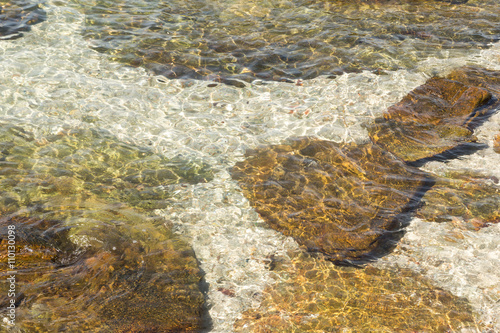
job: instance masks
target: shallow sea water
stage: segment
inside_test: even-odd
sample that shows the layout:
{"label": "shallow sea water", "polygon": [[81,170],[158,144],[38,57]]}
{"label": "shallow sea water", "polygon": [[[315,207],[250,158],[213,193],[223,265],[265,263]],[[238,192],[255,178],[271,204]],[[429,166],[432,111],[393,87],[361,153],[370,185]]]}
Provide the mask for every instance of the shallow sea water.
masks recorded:
{"label": "shallow sea water", "polygon": [[[246,310],[258,305],[260,292],[274,279],[266,267],[269,256],[299,248],[294,241],[267,227],[242,194],[236,182],[232,181],[228,169],[243,158],[244,150],[264,144],[277,144],[289,137],[312,135],[326,140],[363,142],[369,139],[363,126],[432,75],[443,74],[455,67],[467,64],[477,64],[490,69],[500,69],[500,44],[492,45],[489,50],[469,51],[460,56],[423,59],[413,71],[399,70],[380,75],[367,72],[341,75],[334,79],[320,77],[303,82],[302,86],[289,83],[256,81],[241,88],[224,85],[208,87],[209,82],[189,80],[169,80],[149,73],[141,68],[133,68],[111,61],[108,57],[89,48],[88,43],[80,34],[84,21],[84,15],[63,1],[48,1],[44,8],[47,13],[47,21],[37,25],[21,39],[0,42],[0,119],[20,124],[40,138],[67,128],[105,128],[124,141],[149,146],[168,157],[180,156],[201,158],[216,169],[215,180],[202,184],[177,186],[170,208],[156,211],[173,223],[176,232],[190,239],[209,285],[208,298],[213,325],[212,332],[231,332],[234,321]],[[500,223],[478,231],[463,230],[450,223],[432,223],[414,219],[394,252],[373,265],[383,267],[408,267],[428,277],[439,286],[469,300],[482,321],[496,333],[500,330]],[[446,163],[429,162],[423,169],[439,173],[449,169],[474,169],[500,178],[500,155],[488,148],[469,156]],[[494,135],[500,132],[500,114],[496,113],[476,131],[478,138],[491,146]],[[230,290],[234,293],[228,296],[220,290]]]}

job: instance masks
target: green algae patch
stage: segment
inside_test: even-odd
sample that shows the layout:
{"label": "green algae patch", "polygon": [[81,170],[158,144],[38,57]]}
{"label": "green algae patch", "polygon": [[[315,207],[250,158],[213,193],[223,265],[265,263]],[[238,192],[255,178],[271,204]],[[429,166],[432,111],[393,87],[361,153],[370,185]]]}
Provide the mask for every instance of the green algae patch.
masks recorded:
{"label": "green algae patch", "polygon": [[420,59],[443,56],[448,51],[464,52],[486,48],[500,38],[500,12],[496,0],[458,1],[416,1],[412,0],[392,1],[333,0],[327,1],[304,0],[240,1],[187,1],[101,0],[83,1],[75,0],[86,15],[86,25],[82,33],[96,50],[109,54],[112,59],[136,66],[143,66],[156,73],[172,79],[181,78],[207,79],[243,86],[242,82],[256,79],[271,80],[309,79],[322,75],[337,75],[344,72],[358,72],[366,70],[382,73],[387,70],[408,69],[414,68]]}
{"label": "green algae patch", "polygon": [[471,228],[478,229],[500,222],[500,186],[491,184],[488,179],[476,177],[474,174],[453,172],[446,177],[436,177],[436,184],[429,190],[425,194],[422,200],[423,206],[417,210],[416,216],[428,221],[441,222],[455,221],[462,218]]}
{"label": "green algae patch", "polygon": [[[468,74],[470,68],[463,68],[457,70],[446,78],[432,78],[422,85],[413,90],[398,103],[390,107],[383,117],[376,119],[374,124],[369,127],[369,134],[372,141],[406,161],[411,162],[431,157],[451,150],[465,143],[475,142],[477,140],[470,125],[472,119],[486,114],[491,111],[495,103],[488,104],[496,90],[491,89],[489,84],[478,84]],[[498,74],[483,76],[484,82],[493,82]]]}
{"label": "green algae patch", "polygon": [[126,203],[137,208],[146,210],[166,207],[171,194],[168,189],[168,185],[183,183],[192,184],[211,180],[213,176],[211,169],[203,162],[179,158],[168,159],[156,153],[151,149],[122,142],[105,130],[97,129],[77,129],[61,132],[60,134],[37,140],[31,134],[20,127],[11,124],[0,122],[0,191],[2,195],[0,201],[0,211],[14,211],[24,207],[36,205],[58,196],[77,195],[83,198],[89,195],[95,195],[110,202]]}
{"label": "green algae patch", "polygon": [[46,19],[46,14],[41,7],[39,1],[21,0],[0,0],[0,39],[15,39],[23,36],[23,31],[28,31],[31,29],[31,25],[39,23]]}
{"label": "green algae patch", "polygon": [[417,206],[419,199],[432,180],[427,174],[405,164],[371,143],[357,146],[353,144],[342,145],[327,141],[304,138],[294,140],[290,145],[277,145],[246,152],[247,159],[236,164],[231,171],[233,179],[239,182],[244,194],[259,214],[272,228],[292,237],[310,251],[322,252],[333,261],[368,259],[381,253],[391,247],[409,213]]}
{"label": "green algae patch", "polygon": [[[201,290],[201,283],[203,276],[193,251],[187,243],[174,234],[163,218],[145,216],[123,205],[109,204],[96,199],[78,203],[71,198],[28,211],[27,210],[0,218],[0,231],[2,235],[2,249],[6,243],[8,226],[15,226],[17,254],[16,263],[16,286],[19,297],[16,313],[16,325],[25,331],[120,332],[148,332],[199,331],[206,326],[205,319],[206,313],[204,296]],[[6,284],[2,284],[2,304],[6,302]],[[2,269],[1,277],[5,280],[8,269]],[[1,264],[5,266],[7,261],[3,259]]]}
{"label": "green algae patch", "polygon": [[424,332],[448,332],[458,330],[463,327],[471,327],[478,328],[475,323],[474,314],[466,300],[434,286],[426,279],[413,272],[402,269],[395,271],[388,269],[380,269],[369,266],[362,269],[336,266],[320,257],[315,258],[306,253],[290,253],[291,258],[275,258],[274,270],[277,282],[265,289],[262,295],[262,302],[258,307],[246,311],[234,326],[236,332],[360,332],[392,332],[397,333]]}

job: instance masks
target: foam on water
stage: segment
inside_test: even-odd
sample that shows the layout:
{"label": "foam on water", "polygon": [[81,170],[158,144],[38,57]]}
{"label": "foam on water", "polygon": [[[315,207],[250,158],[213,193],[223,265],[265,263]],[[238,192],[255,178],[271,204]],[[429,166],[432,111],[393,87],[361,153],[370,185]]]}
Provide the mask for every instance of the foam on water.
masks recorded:
{"label": "foam on water", "polygon": [[[270,256],[298,246],[293,240],[267,228],[230,177],[227,169],[243,158],[244,150],[263,144],[277,144],[289,137],[308,135],[335,141],[366,141],[367,137],[363,124],[376,117],[433,74],[447,72],[452,68],[466,64],[477,64],[492,69],[500,69],[500,43],[482,51],[447,59],[425,59],[418,65],[418,71],[397,71],[378,76],[371,73],[345,74],[334,79],[318,78],[306,81],[301,85],[273,82],[255,82],[243,88],[220,85],[209,87],[209,82],[169,80],[149,74],[143,69],[123,66],[90,49],[79,33],[84,22],[84,16],[63,0],[46,3],[47,21],[36,26],[22,39],[0,42],[0,118],[20,123],[40,137],[71,127],[104,127],[123,140],[150,146],[169,157],[179,155],[203,158],[218,171],[214,180],[206,184],[178,185],[170,208],[158,211],[174,224],[176,231],[192,240],[193,246],[210,288],[208,293],[214,332],[230,332],[234,321],[243,311],[258,304],[259,294],[273,278],[266,267]],[[500,331],[500,224],[479,231],[461,230],[452,223],[430,223],[415,219],[395,252],[381,260],[377,265],[398,265],[419,270],[442,287],[458,295],[467,297],[483,320],[491,324],[494,330]],[[436,163],[425,165],[426,169],[438,172],[444,168],[469,168],[500,176],[500,156],[488,148],[470,156],[444,164]],[[477,131],[480,140],[491,145],[493,135],[500,132],[500,114],[496,114]]]}

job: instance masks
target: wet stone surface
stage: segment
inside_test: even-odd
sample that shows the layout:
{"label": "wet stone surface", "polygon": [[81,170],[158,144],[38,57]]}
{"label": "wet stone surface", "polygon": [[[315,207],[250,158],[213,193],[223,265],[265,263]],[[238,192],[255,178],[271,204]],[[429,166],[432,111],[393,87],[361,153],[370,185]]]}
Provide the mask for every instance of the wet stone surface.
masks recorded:
{"label": "wet stone surface", "polygon": [[246,311],[235,324],[235,332],[405,332],[449,332],[468,326],[476,328],[472,311],[466,300],[455,296],[439,288],[434,287],[429,281],[410,271],[402,269],[395,271],[368,266],[362,269],[336,266],[320,257],[314,257],[305,253],[289,253],[289,256],[274,258],[272,269],[276,274],[278,282],[268,287],[262,294],[262,301],[259,307]]}
{"label": "wet stone surface", "polygon": [[[463,144],[476,141],[470,123],[472,118],[487,114],[496,106],[490,89],[491,85],[487,84],[480,84],[468,76],[469,68],[464,68],[455,71],[447,78],[432,78],[423,85],[418,87],[411,92],[398,103],[390,107],[383,117],[375,120],[375,124],[369,127],[369,134],[372,141],[406,161],[413,162],[452,150]],[[497,77],[484,75],[484,82],[494,81]],[[465,81],[464,83],[455,80]]]}
{"label": "wet stone surface", "polygon": [[89,1],[76,1],[87,17],[83,33],[95,49],[110,54],[113,59],[136,66],[141,65],[168,78],[190,78],[216,80],[239,86],[255,79],[274,80],[307,79],[322,75],[337,75],[344,72],[374,71],[378,73],[401,68],[413,68],[420,58],[441,57],[447,53],[442,50],[464,51],[485,48],[500,37],[500,12],[496,0],[458,1],[365,1],[359,0],[353,1],[337,0],[325,2],[312,0],[272,1],[198,1],[93,0]]}
{"label": "wet stone surface", "polygon": [[[165,220],[140,214],[123,205],[107,204],[94,198],[76,204],[73,197],[31,211],[26,210],[16,214],[0,217],[1,246],[5,245],[8,226],[15,226],[17,254],[16,261],[16,286],[19,297],[16,312],[16,327],[28,332],[50,331],[141,332],[198,331],[207,326],[201,281],[203,276],[193,251],[187,243],[172,233]],[[8,302],[6,284],[2,284],[2,295],[1,304]],[[2,260],[2,280],[7,277],[6,260]]]}
{"label": "wet stone surface", "polygon": [[31,25],[39,23],[46,19],[46,15],[41,6],[41,1],[21,0],[0,0],[0,39],[11,39],[18,38],[23,36],[23,31],[29,31]]}
{"label": "wet stone surface", "polygon": [[498,99],[500,95],[500,71],[490,70],[481,67],[467,66],[465,67],[461,67],[457,69],[452,71],[447,77],[448,79],[457,81],[467,85],[472,86],[478,87],[486,89],[494,95]]}
{"label": "wet stone surface", "polygon": [[410,167],[375,145],[369,143],[364,145],[341,145],[331,142],[304,138],[294,140],[290,145],[278,145],[247,152],[247,159],[236,164],[232,171],[232,178],[238,181],[245,195],[262,218],[267,221],[272,228],[292,237],[300,244],[305,246],[308,250],[321,252],[334,261],[370,259],[387,251],[397,238],[398,232],[408,218],[408,213],[417,207],[419,199],[432,183],[432,178],[415,168]]}

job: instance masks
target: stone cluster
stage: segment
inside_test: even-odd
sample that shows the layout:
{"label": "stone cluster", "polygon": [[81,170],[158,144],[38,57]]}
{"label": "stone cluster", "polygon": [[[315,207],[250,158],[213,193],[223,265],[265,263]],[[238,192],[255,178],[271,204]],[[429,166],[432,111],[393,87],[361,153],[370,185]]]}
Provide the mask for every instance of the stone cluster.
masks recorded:
{"label": "stone cluster", "polygon": [[476,140],[473,131],[475,121],[482,121],[498,107],[498,99],[493,98],[499,87],[498,73],[477,68],[465,67],[455,71],[446,78],[433,78],[404,97],[402,101],[393,106],[368,129],[372,143],[360,145],[335,143],[311,138],[296,139],[287,144],[249,150],[244,161],[237,163],[231,170],[233,179],[238,181],[245,195],[261,216],[273,228],[292,237],[310,251],[321,252],[335,262],[372,259],[390,250],[412,212],[418,208],[422,198],[426,204],[419,215],[435,222],[456,213],[480,226],[499,222],[500,189],[478,180],[449,180],[422,171],[411,164],[451,152],[456,156],[468,152],[462,144]]}

